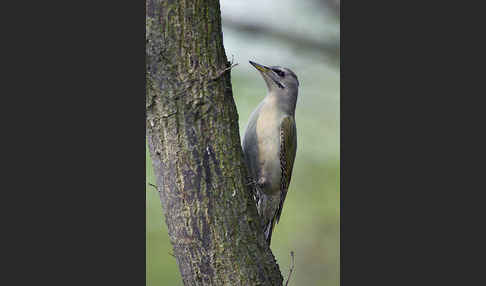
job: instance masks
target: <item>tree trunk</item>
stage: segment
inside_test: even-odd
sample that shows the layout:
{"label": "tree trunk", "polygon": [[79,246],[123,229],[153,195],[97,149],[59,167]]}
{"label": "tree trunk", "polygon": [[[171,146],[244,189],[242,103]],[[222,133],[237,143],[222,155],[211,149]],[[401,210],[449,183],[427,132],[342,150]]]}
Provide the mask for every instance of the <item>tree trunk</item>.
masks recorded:
{"label": "tree trunk", "polygon": [[170,238],[183,280],[184,285],[282,285],[282,277],[273,255],[265,242],[259,217],[247,183],[247,172],[240,143],[238,117],[232,93],[229,65],[223,46],[219,2],[215,0],[184,0],[176,1],[146,0],[146,120],[148,143],[156,179]]}

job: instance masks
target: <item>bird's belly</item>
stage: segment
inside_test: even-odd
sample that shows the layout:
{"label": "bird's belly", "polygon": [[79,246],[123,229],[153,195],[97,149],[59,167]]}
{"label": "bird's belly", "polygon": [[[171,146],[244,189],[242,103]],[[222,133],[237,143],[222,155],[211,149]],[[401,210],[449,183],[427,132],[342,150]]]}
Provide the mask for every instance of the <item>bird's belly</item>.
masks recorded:
{"label": "bird's belly", "polygon": [[256,129],[258,150],[257,154],[258,171],[257,175],[263,191],[268,194],[273,194],[280,191],[281,179],[280,152],[280,120],[281,115],[271,102],[262,106],[256,125]]}
{"label": "bird's belly", "polygon": [[275,158],[261,159],[260,164],[261,164],[260,171],[261,169],[260,178],[264,179],[263,191],[268,194],[272,194],[280,191],[281,171],[279,161],[279,159],[276,155]]}
{"label": "bird's belly", "polygon": [[272,194],[280,191],[281,177],[280,154],[280,147],[278,134],[271,134],[274,132],[263,132],[259,141],[259,150],[258,155],[259,171],[260,171],[258,175],[263,184],[261,189],[268,194]]}

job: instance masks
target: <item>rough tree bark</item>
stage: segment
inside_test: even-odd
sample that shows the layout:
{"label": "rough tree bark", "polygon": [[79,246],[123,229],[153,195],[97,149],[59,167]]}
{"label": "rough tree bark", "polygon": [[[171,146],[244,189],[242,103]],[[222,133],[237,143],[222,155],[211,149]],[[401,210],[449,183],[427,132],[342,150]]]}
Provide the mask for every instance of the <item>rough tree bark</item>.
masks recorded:
{"label": "rough tree bark", "polygon": [[219,2],[215,0],[182,0],[178,1],[146,0],[146,123],[149,148],[169,234],[184,285],[282,285],[282,277],[274,257],[265,241],[255,205],[250,195],[250,188],[247,183],[247,172],[240,143],[238,117],[232,93],[229,65],[223,46]]}

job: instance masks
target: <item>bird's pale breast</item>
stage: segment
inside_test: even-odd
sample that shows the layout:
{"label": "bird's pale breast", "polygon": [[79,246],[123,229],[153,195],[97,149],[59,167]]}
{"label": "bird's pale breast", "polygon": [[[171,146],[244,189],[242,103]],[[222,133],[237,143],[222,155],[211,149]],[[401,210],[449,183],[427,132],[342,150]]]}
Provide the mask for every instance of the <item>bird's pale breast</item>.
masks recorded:
{"label": "bird's pale breast", "polygon": [[274,193],[280,191],[281,174],[280,157],[280,118],[282,115],[277,111],[278,109],[272,107],[270,102],[262,107],[257,121],[256,128],[258,139],[258,161],[260,174],[259,175],[260,178],[265,178],[265,183],[264,192],[268,194]]}

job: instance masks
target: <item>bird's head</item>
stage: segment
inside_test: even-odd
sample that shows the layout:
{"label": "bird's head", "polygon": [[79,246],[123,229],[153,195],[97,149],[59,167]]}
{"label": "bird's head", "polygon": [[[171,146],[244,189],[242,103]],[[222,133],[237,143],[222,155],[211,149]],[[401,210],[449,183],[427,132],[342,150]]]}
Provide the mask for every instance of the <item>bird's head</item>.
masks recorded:
{"label": "bird's head", "polygon": [[265,81],[269,92],[274,92],[288,94],[297,96],[298,86],[299,88],[299,82],[297,77],[295,73],[290,69],[278,66],[273,66],[269,67],[250,61],[248,62],[255,67],[261,74]]}

